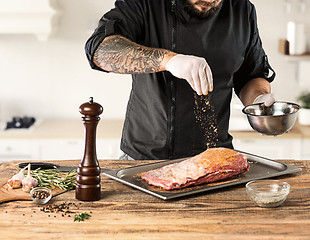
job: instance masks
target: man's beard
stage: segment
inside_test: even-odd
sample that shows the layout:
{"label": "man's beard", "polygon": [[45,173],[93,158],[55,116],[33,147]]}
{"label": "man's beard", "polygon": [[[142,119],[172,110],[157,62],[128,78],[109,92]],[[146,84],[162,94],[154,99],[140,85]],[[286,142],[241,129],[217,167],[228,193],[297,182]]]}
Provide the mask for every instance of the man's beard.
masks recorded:
{"label": "man's beard", "polygon": [[207,11],[201,11],[196,8],[193,4],[187,0],[181,0],[184,6],[184,10],[190,15],[197,18],[202,19],[207,18],[214,15],[218,10],[220,8],[220,4],[216,1],[209,3],[203,1],[199,2],[201,1],[196,2],[206,6],[210,6],[213,8],[211,8]]}

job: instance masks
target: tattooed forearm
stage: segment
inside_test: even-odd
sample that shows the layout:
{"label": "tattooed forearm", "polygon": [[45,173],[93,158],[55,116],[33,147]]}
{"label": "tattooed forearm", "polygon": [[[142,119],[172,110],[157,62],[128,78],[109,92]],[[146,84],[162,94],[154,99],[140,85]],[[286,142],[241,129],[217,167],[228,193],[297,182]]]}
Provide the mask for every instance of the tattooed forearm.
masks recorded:
{"label": "tattooed forearm", "polygon": [[114,35],[105,39],[98,47],[94,55],[93,62],[99,67],[107,71],[118,73],[151,73],[160,71],[164,70],[162,65],[163,61],[166,61],[166,56],[174,54],[168,50],[153,48],[145,47],[137,44],[121,36]]}

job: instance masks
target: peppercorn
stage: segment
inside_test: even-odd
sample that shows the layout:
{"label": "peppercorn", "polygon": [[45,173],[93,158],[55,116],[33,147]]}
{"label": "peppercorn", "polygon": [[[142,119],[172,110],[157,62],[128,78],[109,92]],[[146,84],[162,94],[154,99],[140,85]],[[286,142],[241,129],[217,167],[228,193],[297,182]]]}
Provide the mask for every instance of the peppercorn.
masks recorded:
{"label": "peppercorn", "polygon": [[51,195],[47,192],[43,191],[36,191],[38,192],[34,192],[32,195],[33,198],[38,199],[44,199],[50,196]]}
{"label": "peppercorn", "polygon": [[[79,205],[75,203],[71,203],[63,202],[65,203],[56,204],[52,204],[44,206],[39,210],[42,211],[46,213],[52,213],[56,214],[61,213],[61,216],[64,217],[66,216],[70,218],[71,216],[71,214],[77,214],[77,212],[75,211],[74,210],[78,210],[80,209],[81,203],[79,203]],[[54,215],[54,219],[56,216],[57,215]],[[47,216],[50,217],[50,214]],[[70,209],[74,209],[72,210]]]}

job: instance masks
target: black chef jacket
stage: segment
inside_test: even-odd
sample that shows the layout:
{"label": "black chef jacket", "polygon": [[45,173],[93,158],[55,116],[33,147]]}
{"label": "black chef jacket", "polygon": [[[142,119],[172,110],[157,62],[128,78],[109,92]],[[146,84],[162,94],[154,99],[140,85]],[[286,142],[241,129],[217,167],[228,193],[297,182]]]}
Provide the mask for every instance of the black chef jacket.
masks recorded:
{"label": "black chef jacket", "polygon": [[238,94],[243,86],[251,79],[259,77],[272,81],[275,76],[269,77],[270,67],[259,36],[257,25],[255,7],[247,0],[223,0],[217,13],[211,17],[202,20],[189,16],[184,10],[180,0],[117,0],[114,8],[104,15],[100,20],[98,27],[86,43],[86,54],[92,68],[100,70],[92,61],[95,50],[106,36],[117,34],[121,35],[139,44],[151,47],[168,49],[178,53],[204,57],[212,70],[214,83],[214,90],[206,96],[198,96],[185,80],[176,78],[166,71],[148,74],[132,74],[132,88],[127,108],[125,121],[122,134],[121,149],[135,159],[172,159],[193,156],[211,147],[227,147],[232,148],[232,137],[228,132],[232,89]]}

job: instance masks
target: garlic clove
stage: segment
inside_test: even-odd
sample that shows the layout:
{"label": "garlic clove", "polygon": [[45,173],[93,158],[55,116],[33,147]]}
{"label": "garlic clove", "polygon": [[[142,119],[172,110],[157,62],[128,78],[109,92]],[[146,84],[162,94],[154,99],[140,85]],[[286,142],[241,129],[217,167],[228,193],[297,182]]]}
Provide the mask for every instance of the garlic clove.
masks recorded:
{"label": "garlic clove", "polygon": [[19,180],[15,180],[11,178],[11,179],[8,180],[8,184],[10,188],[15,189],[20,188],[22,186],[22,182]]}
{"label": "garlic clove", "polygon": [[20,170],[19,173],[15,174],[12,178],[8,180],[8,184],[11,188],[16,189],[16,188],[20,188],[22,184],[22,181],[25,177],[24,172],[23,174],[24,170],[28,167],[26,165],[26,167]]}
{"label": "garlic clove", "polygon": [[28,167],[26,166],[25,168],[21,169],[18,173],[14,175],[11,179],[16,180],[22,181],[25,177],[24,172],[23,174],[24,170]]}
{"label": "garlic clove", "polygon": [[28,173],[26,177],[22,180],[23,189],[25,192],[29,192],[31,189],[32,188],[37,186],[38,185],[38,181],[34,178],[32,177],[30,172],[31,168],[31,166],[29,163],[28,168]]}
{"label": "garlic clove", "polygon": [[31,189],[32,188],[28,185],[23,185],[22,190],[27,193],[29,193]]}

